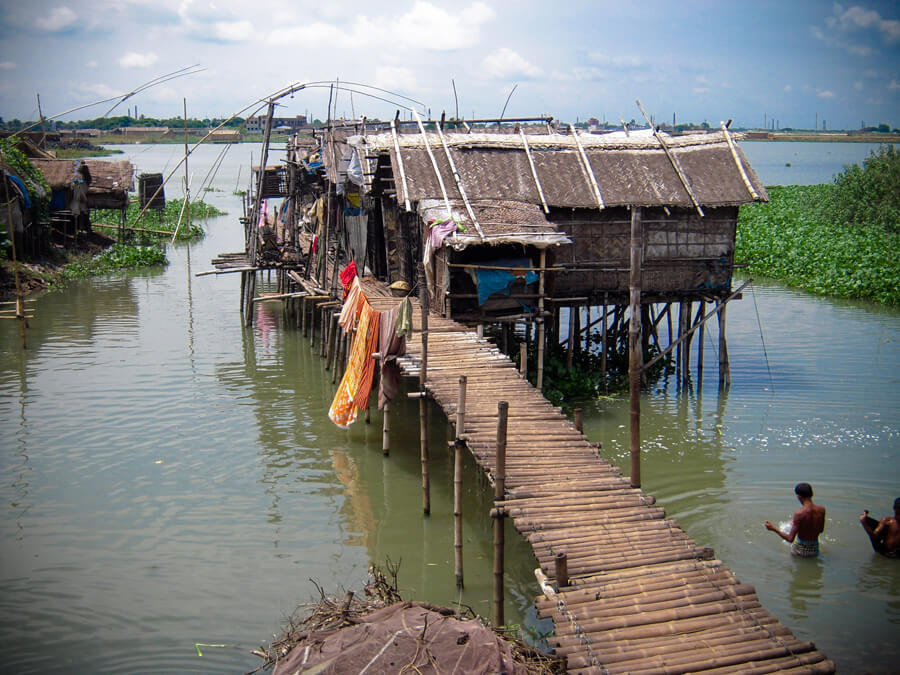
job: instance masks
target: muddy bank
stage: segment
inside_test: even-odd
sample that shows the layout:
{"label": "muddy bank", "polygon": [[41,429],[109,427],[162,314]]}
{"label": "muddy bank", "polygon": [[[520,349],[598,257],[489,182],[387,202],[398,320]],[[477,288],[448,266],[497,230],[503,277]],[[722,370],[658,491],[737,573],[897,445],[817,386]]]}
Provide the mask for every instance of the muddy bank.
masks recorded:
{"label": "muddy bank", "polygon": [[[40,292],[59,282],[62,272],[67,265],[86,258],[90,258],[113,245],[115,240],[99,232],[90,232],[75,243],[65,247],[57,244],[51,244],[45,255],[20,261],[19,268],[19,285],[23,297]],[[4,259],[0,265],[0,300],[10,300],[16,298],[15,264],[9,259]]]}

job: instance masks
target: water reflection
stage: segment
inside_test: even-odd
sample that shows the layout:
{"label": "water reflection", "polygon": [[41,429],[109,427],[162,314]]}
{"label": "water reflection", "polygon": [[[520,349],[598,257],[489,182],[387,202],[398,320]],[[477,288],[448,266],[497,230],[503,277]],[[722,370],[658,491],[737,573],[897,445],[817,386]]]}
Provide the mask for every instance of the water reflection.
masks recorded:
{"label": "water reflection", "polygon": [[811,558],[801,559],[792,555],[792,573],[788,590],[792,610],[791,619],[805,619],[821,605],[824,580],[825,562],[820,558]]}

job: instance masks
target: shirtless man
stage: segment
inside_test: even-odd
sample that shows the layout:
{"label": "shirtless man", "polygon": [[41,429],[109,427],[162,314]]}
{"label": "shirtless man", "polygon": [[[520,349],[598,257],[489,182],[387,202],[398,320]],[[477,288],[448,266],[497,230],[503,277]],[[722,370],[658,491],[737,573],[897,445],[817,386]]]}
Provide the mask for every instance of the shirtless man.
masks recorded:
{"label": "shirtless man", "polygon": [[894,517],[884,517],[879,524],[868,515],[868,510],[860,516],[860,522],[869,536],[874,550],[886,556],[893,558],[900,558],[900,497],[894,501]]}
{"label": "shirtless man", "polygon": [[812,502],[813,492],[812,487],[807,483],[799,483],[795,488],[795,493],[802,506],[793,516],[789,533],[784,535],[771,521],[765,521],[765,527],[769,530],[775,532],[786,541],[792,544],[791,550],[793,555],[800,557],[816,557],[819,552],[818,536],[824,531],[826,509]]}

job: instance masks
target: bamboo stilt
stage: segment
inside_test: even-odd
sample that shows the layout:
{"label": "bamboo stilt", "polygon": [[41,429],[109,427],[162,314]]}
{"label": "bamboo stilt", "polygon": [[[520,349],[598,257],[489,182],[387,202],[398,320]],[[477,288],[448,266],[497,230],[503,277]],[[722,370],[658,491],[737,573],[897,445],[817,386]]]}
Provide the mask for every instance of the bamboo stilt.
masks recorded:
{"label": "bamboo stilt", "polygon": [[389,431],[390,433],[390,402],[386,402],[383,409],[383,421],[382,444],[383,456],[389,456],[390,452]]}
{"label": "bamboo stilt", "polygon": [[542,391],[543,383],[544,360],[545,338],[544,303],[545,278],[546,256],[546,252],[543,248],[540,253],[539,291],[538,304],[538,338],[537,371],[536,387],[539,392]]}
{"label": "bamboo stilt", "polygon": [[427,436],[427,408],[426,389],[428,358],[428,316],[429,312],[428,291],[424,269],[424,264],[420,262],[418,268],[419,300],[421,311],[421,341],[422,347],[420,371],[420,383],[421,397],[419,401],[420,436],[420,454],[422,474],[423,511],[426,516],[430,514],[430,485],[429,452]]}
{"label": "bamboo stilt", "polygon": [[[494,605],[494,625],[498,627],[504,625],[504,519],[502,510],[495,509],[493,513],[494,517],[493,529],[494,537],[494,583],[493,587]],[[498,412],[495,467],[494,474],[494,494],[495,502],[502,502],[505,498],[506,443],[507,437],[508,402],[504,401],[498,401]]]}
{"label": "bamboo stilt", "polygon": [[462,508],[463,478],[463,454],[464,444],[457,438],[454,447],[454,564],[456,584],[461,590],[464,586],[463,567],[463,531]]}
{"label": "bamboo stilt", "polygon": [[[705,322],[699,325],[698,334],[697,372],[697,382],[698,390],[702,385],[704,350]],[[700,300],[698,308],[698,318],[705,315],[705,301]]]}
{"label": "bamboo stilt", "polygon": [[555,575],[558,587],[561,590],[569,586],[568,563],[567,555],[564,551],[556,554],[554,559],[555,565]]}
{"label": "bamboo stilt", "polygon": [[730,370],[727,347],[726,332],[726,311],[727,305],[723,302],[718,312],[719,336],[719,381],[720,387],[729,387],[731,383]]}
{"label": "bamboo stilt", "polygon": [[630,304],[629,345],[629,385],[630,407],[630,451],[631,485],[636,488],[641,486],[640,463],[640,386],[643,357],[640,340],[641,336],[641,301],[642,211],[640,207],[632,207],[631,224],[630,263]]}

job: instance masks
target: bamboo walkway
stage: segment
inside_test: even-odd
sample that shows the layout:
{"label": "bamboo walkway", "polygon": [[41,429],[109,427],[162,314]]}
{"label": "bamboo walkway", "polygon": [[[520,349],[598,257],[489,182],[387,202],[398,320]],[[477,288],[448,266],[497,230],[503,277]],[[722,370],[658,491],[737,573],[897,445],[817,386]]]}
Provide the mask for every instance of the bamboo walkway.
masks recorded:
{"label": "bamboo walkway", "polygon": [[[565,416],[520,375],[512,362],[487,340],[451,320],[429,314],[426,389],[451,420],[456,416],[460,375],[468,376],[463,439],[480,466],[494,479],[499,400],[509,401],[505,473],[506,499],[496,504],[530,543],[540,565],[544,594],[536,600],[540,616],[553,618],[556,636],[551,642],[567,659],[569,673],[598,673],[833,673],[836,666],[810,642],[800,641],[761,605],[752,585],[742,583],[706,548],[699,547],[658,505],[598,454],[598,445],[590,442]],[[408,355],[400,361],[405,375],[418,377],[422,353],[421,331],[408,340]],[[363,287],[374,309],[385,310],[397,303],[382,285],[367,280]],[[565,552],[570,585],[556,591],[556,557]],[[418,303],[414,303],[414,326],[421,326]]]}

